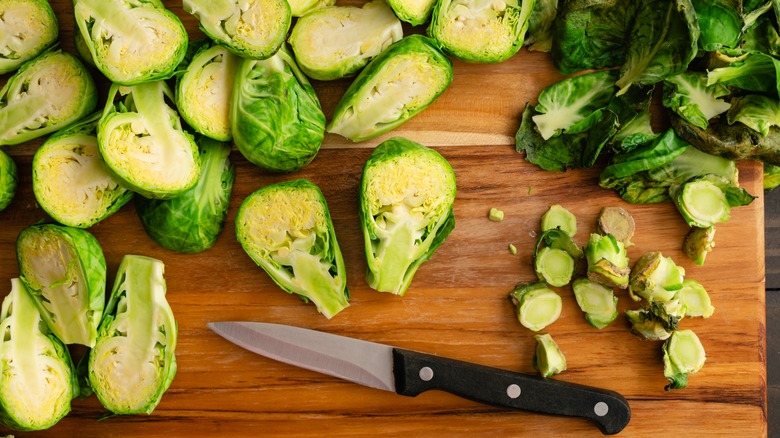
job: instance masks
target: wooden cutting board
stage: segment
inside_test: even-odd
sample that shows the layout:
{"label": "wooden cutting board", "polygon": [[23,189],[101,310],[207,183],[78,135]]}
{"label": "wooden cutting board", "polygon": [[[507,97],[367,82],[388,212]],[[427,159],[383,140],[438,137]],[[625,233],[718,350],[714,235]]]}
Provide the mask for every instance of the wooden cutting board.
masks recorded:
{"label": "wooden cutting board", "polygon": [[[152,416],[123,416],[97,422],[106,412],[95,398],[74,401],[72,412],[52,429],[36,435],[93,437],[252,436],[600,436],[600,432],[585,420],[537,415],[486,406],[440,392],[428,392],[413,399],[361,386],[256,356],[220,338],[205,327],[208,321],[249,320],[291,324],[532,374],[533,333],[518,324],[507,296],[516,283],[535,280],[530,261],[541,214],[552,204],[561,203],[580,219],[576,242],[584,245],[602,206],[623,205],[635,218],[638,230],[628,256],[634,261],[647,251],[660,251],[671,257],[709,290],[716,312],[710,319],[683,319],[681,327],[696,330],[708,354],[704,369],[690,377],[688,388],[666,393],[660,343],[643,341],[630,334],[624,315],[600,331],[586,323],[569,288],[560,289],[564,306],[560,319],[544,331],[554,336],[568,361],[568,370],[553,378],[620,391],[629,401],[633,416],[623,436],[647,436],[683,433],[690,436],[765,436],[767,432],[763,206],[761,165],[755,162],[740,163],[740,183],[758,198],[749,206],[734,209],[730,222],[717,226],[716,247],[702,268],[691,264],[679,249],[687,228],[671,203],[631,206],[597,184],[599,169],[549,173],[527,163],[514,149],[514,136],[524,104],[535,99],[541,88],[560,79],[546,54],[523,51],[509,61],[492,66],[456,62],[452,86],[431,107],[392,133],[436,148],[451,163],[457,175],[456,226],[450,237],[419,271],[404,298],[369,290],[356,205],[360,171],[373,146],[389,136],[359,144],[328,134],[320,154],[307,168],[290,175],[271,175],[253,166],[234,151],[237,175],[225,231],[214,247],[198,255],[181,255],[158,247],[145,233],[131,204],[88,230],[101,242],[108,265],[110,285],[123,254],[143,254],[164,260],[169,299],[179,325],[178,374]],[[232,222],[239,204],[251,192],[268,183],[304,177],[319,185],[327,199],[347,266],[352,305],[330,321],[318,314],[313,306],[281,291],[247,256],[236,241]],[[36,204],[31,188],[29,163],[40,140],[4,149],[15,159],[20,169],[19,192],[11,205],[0,214],[0,279],[10,291],[10,279],[18,275],[14,242],[21,228],[48,218]],[[70,1],[52,1],[60,21],[63,50],[72,51],[73,21]],[[328,118],[348,81],[314,84]],[[194,38],[200,36],[195,19],[182,11],[179,2],[166,1],[167,6],[180,16]],[[491,206],[505,211],[504,222],[491,222],[486,215]],[[624,291],[619,293],[620,311],[637,307]],[[510,243],[518,248],[516,256],[507,251]]]}

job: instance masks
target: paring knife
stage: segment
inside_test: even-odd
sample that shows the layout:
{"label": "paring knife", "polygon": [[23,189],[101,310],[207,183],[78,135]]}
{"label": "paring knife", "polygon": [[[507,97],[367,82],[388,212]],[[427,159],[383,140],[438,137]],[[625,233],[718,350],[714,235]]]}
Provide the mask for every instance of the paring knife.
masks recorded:
{"label": "paring knife", "polygon": [[492,405],[520,409],[537,413],[587,418],[595,423],[604,434],[617,434],[628,424],[631,414],[627,400],[617,392],[499,369],[314,330],[279,324],[252,322],[209,322],[208,327],[224,338],[252,352],[286,363],[371,387],[385,390],[408,396],[415,396],[427,390],[438,389],[472,400]]}

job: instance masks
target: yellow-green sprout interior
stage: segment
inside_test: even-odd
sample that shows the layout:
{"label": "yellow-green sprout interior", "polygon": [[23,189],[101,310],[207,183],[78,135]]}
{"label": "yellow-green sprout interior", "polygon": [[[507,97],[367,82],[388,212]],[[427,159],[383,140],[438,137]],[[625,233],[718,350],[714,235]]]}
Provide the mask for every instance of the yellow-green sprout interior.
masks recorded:
{"label": "yellow-green sprout interior", "polygon": [[0,73],[7,72],[17,67],[26,60],[30,59],[56,41],[58,34],[58,23],[46,1],[14,0],[6,0],[0,3]]}
{"label": "yellow-green sprout interior", "polygon": [[453,0],[446,12],[444,19],[439,20],[440,29],[438,33],[439,37],[445,40],[448,47],[456,48],[460,51],[471,53],[476,56],[493,59],[498,58],[511,51],[517,39],[516,24],[519,15],[516,1],[492,0]]}

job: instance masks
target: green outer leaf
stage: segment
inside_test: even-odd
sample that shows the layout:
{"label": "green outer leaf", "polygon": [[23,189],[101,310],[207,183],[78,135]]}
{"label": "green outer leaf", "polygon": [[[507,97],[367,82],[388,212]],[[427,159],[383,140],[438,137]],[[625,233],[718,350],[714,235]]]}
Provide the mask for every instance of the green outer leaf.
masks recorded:
{"label": "green outer leaf", "polygon": [[525,159],[529,162],[549,171],[564,171],[570,168],[580,167],[582,156],[582,151],[587,141],[587,134],[583,133],[570,135],[566,134],[553,137],[546,141],[542,137],[532,119],[533,115],[537,114],[535,108],[527,103],[522,114],[520,126],[515,136],[516,150],[525,154]]}
{"label": "green outer leaf", "polygon": [[744,56],[724,67],[714,68],[708,72],[708,86],[716,83],[749,91],[765,93],[770,93],[776,96],[780,95],[780,61],[769,55],[757,52],[745,52]]}
{"label": "green outer leaf", "polygon": [[5,38],[0,48],[0,74],[10,73],[18,68],[24,63],[34,58],[56,43],[59,35],[59,24],[56,16],[48,0],[28,0],[26,1],[5,1],[0,7],[0,16],[4,16],[4,35],[13,35],[13,38]]}
{"label": "green outer leaf", "polygon": [[729,110],[732,104],[720,98],[730,96],[730,90],[721,84],[713,84],[708,86],[706,74],[694,72],[687,72],[668,77],[664,81],[664,88],[663,105],[676,113],[695,126],[706,129],[710,119]]}
{"label": "green outer leaf", "polygon": [[2,211],[9,206],[16,194],[18,179],[17,167],[15,161],[0,148],[0,211]]}
{"label": "green outer leaf", "polygon": [[232,96],[230,116],[234,142],[242,155],[255,165],[272,172],[294,172],[311,162],[317,154],[324,137],[326,120],[315,92],[304,75],[297,66],[286,45],[270,58],[263,60],[242,59],[239,63]]}
{"label": "green outer leaf", "polygon": [[770,135],[770,128],[780,126],[780,100],[757,94],[749,94],[743,96],[735,97],[732,101],[732,105],[727,115],[728,124],[733,124],[739,122],[758,132],[763,136]]}
{"label": "green outer leaf", "polygon": [[157,243],[170,250],[185,253],[198,253],[210,248],[215,244],[224,227],[235,177],[235,165],[230,162],[231,145],[202,136],[199,141],[202,170],[197,183],[193,188],[174,198],[166,200],[160,200],[144,198],[137,198],[135,204],[138,215],[148,235]]}
{"label": "green outer leaf", "polygon": [[655,168],[671,161],[686,150],[690,145],[676,137],[675,132],[670,129],[654,141],[627,153],[615,156],[609,165],[605,167],[600,176],[600,180],[605,181],[624,177]]}
{"label": "green outer leaf", "polygon": [[[90,347],[94,346],[100,321],[104,310],[106,285],[106,263],[101,245],[93,235],[86,230],[54,224],[40,224],[27,227],[20,232],[16,244],[16,252],[20,273],[20,279],[24,283],[39,309],[42,317],[54,335],[67,344],[80,344]],[[52,280],[50,284],[43,283],[44,280]]]}
{"label": "green outer leaf", "polygon": [[165,297],[166,291],[163,262],[150,257],[135,255],[125,255],[119,265],[115,281],[100,325],[96,344],[89,354],[89,385],[105,408],[115,414],[151,414],[174,379],[177,369],[175,353],[178,331],[173,312]]}
{"label": "green outer leaf", "polygon": [[553,27],[558,15],[557,9],[559,0],[536,0],[534,4],[533,10],[528,20],[528,30],[523,44],[531,51],[535,51],[550,52],[553,41]]}
{"label": "green outer leaf", "polygon": [[711,52],[724,47],[731,48],[735,47],[739,44],[742,33],[743,20],[741,14],[742,0],[691,0],[701,31],[698,43],[701,50]]}

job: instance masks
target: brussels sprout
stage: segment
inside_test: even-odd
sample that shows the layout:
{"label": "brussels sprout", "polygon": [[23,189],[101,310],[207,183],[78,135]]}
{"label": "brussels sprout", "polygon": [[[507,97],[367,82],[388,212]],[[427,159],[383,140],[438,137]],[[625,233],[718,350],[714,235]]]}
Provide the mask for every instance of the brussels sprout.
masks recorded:
{"label": "brussels sprout", "polygon": [[235,219],[236,237],[247,254],[286,292],[299,295],[305,302],[312,301],[319,312],[329,319],[350,305],[346,279],[346,269],[326,202],[319,188],[308,180],[299,179],[273,184],[259,189],[251,194],[241,203]]}
{"label": "brussels sprout", "polygon": [[491,0],[442,0],[437,2],[433,10],[430,24],[427,31],[429,36],[435,39],[442,48],[457,58],[467,62],[496,63],[506,60],[516,54],[523,45],[528,26],[528,21],[534,7],[535,0],[522,0],[519,5],[517,1]]}
{"label": "brussels sprout", "polygon": [[702,368],[706,360],[706,356],[705,351],[697,335],[690,329],[674,331],[669,338],[665,341],[662,347],[663,352],[664,374],[669,382],[664,390],[681,389],[687,387],[688,376],[697,372]]}
{"label": "brussels sprout", "polygon": [[527,34],[524,40],[524,45],[528,47],[528,50],[533,51],[550,52],[553,40],[553,35],[552,30],[555,22],[558,16],[558,0],[535,0],[533,11],[528,20],[528,25]]}
{"label": "brussels sprout", "polygon": [[610,288],[615,288],[626,289],[629,284],[629,275],[631,271],[625,245],[610,234],[602,235],[595,233],[591,233],[588,242],[585,247],[584,251],[587,261],[587,275],[590,280],[604,285]]}
{"label": "brussels sprout", "polygon": [[654,251],[646,253],[639,258],[630,272],[629,294],[636,302],[643,298],[650,302],[656,301],[667,302],[674,298],[678,290],[682,288],[685,272],[684,268],[675,264],[671,257],[664,257],[660,252]]}
{"label": "brussels sprout", "polygon": [[455,226],[453,207],[456,194],[455,173],[444,157],[434,150],[400,137],[394,137],[377,146],[367,160],[363,168],[358,199],[360,222],[363,235],[367,262],[367,281],[369,286],[377,291],[403,295],[408,288],[417,270],[445,240]]}
{"label": "brussels sprout", "polygon": [[238,149],[247,160],[264,169],[275,172],[292,172],[298,170],[312,161],[317,154],[324,138],[325,128],[325,117],[316,94],[303,73],[299,69],[288,49],[284,46],[273,56],[265,60],[241,59],[239,63],[231,100],[230,120],[234,141]]}
{"label": "brussels sprout", "polygon": [[292,17],[302,17],[312,11],[317,9],[329,7],[335,5],[336,0],[288,0]]}
{"label": "brussels sprout", "polygon": [[632,216],[623,207],[615,206],[602,207],[597,220],[597,225],[601,234],[611,234],[627,248],[634,245],[630,240],[633,236],[635,231],[635,222]]}
{"label": "brussels sprout", "polygon": [[735,186],[732,182],[720,175],[712,174],[706,174],[691,178],[680,185],[673,187],[670,193],[677,208],[689,226],[705,228],[721,222],[729,221],[731,207],[748,205],[756,198],[744,189]]}
{"label": "brussels sprout", "polygon": [[94,80],[83,64],[73,55],[58,50],[47,52],[25,63],[9,79],[0,92],[0,145],[15,145],[56,131],[82,118],[94,111],[97,105],[97,92]]}
{"label": "brussels sprout", "polygon": [[32,182],[33,192],[38,203],[53,219],[64,225],[81,228],[87,228],[115,213],[132,198],[134,193],[123,186],[105,169],[104,161],[99,151],[96,133],[97,123],[102,113],[96,112],[91,116],[52,135],[35,152],[32,165]]}
{"label": "brussels sprout", "polygon": [[729,89],[721,84],[707,85],[707,76],[703,73],[686,72],[664,79],[664,88],[663,105],[676,113],[695,126],[706,129],[710,119],[729,110],[731,103],[722,99],[730,94]]}
{"label": "brussels sprout", "polygon": [[559,347],[550,334],[533,335],[537,342],[535,353],[533,359],[533,367],[538,370],[543,378],[547,378],[565,371],[567,367],[566,360]]}
{"label": "brussels sprout", "polygon": [[276,53],[283,44],[291,24],[291,6],[286,0],[261,0],[250,1],[228,0],[183,0],[182,4],[185,11],[195,16],[199,21],[201,30],[212,39],[242,57],[256,59],[265,59]]}
{"label": "brussels sprout", "polygon": [[714,240],[715,230],[715,226],[703,227],[692,227],[684,239],[683,244],[683,251],[687,257],[700,266],[704,264],[707,254],[713,250],[715,245]]}
{"label": "brussels sprout", "polygon": [[97,129],[99,150],[112,175],[132,190],[146,197],[167,198],[177,196],[196,184],[200,169],[197,145],[191,135],[183,129],[178,113],[168,105],[167,100],[173,101],[173,94],[165,81],[153,81],[129,87],[114,85],[110,88],[107,101]]}
{"label": "brussels sprout", "polygon": [[657,301],[653,301],[647,306],[642,306],[638,309],[631,310],[627,310],[625,314],[631,326],[632,333],[644,339],[651,340],[664,340],[669,338],[673,332],[677,329],[681,315],[668,312],[664,303]]}
{"label": "brussels sprout", "polygon": [[780,126],[780,103],[777,99],[762,95],[756,94],[749,94],[732,99],[731,106],[727,115],[727,120],[730,125],[739,122],[764,136],[769,135],[771,126]]}
{"label": "brussels sprout", "polygon": [[332,80],[354,75],[372,59],[378,55],[390,45],[403,37],[403,29],[400,21],[394,14],[392,9],[382,0],[373,0],[359,8],[354,6],[335,6],[318,9],[300,18],[293,27],[289,41],[299,67],[309,77],[319,80]]}
{"label": "brussels sprout", "polygon": [[617,308],[618,298],[611,289],[601,284],[592,281],[586,278],[577,278],[572,284],[572,288],[578,305],[583,312],[587,321],[595,327],[600,329],[606,326],[612,322],[617,318],[618,312]]}
{"label": "brussels sprout", "polygon": [[92,56],[95,66],[113,83],[124,85],[132,85],[171,77],[186,53],[188,38],[187,32],[179,18],[165,7],[161,0],[73,0],[75,20],[82,38]]}
{"label": "brussels sprout", "polygon": [[4,298],[0,312],[0,328],[3,334],[0,349],[0,422],[10,428],[23,431],[45,430],[53,426],[71,410],[71,400],[79,394],[78,380],[68,349],[49,330],[23,283],[17,277],[11,280],[11,292]]}
{"label": "brussels sprout", "polygon": [[437,47],[432,39],[418,34],[412,34],[397,41],[376,57],[362,70],[348,88],[335,107],[332,119],[327,127],[328,132],[341,135],[355,142],[367,140],[388,132],[406,122],[434,102],[448,87],[452,80],[453,71],[451,61]]}
{"label": "brussels sprout", "polygon": [[35,57],[57,42],[59,27],[57,19],[48,1],[44,0],[5,0],[0,5],[0,40],[0,74],[8,73],[16,69],[25,62]]}
{"label": "brussels sprout", "polygon": [[388,3],[395,15],[402,21],[409,23],[413,26],[418,26],[426,23],[430,19],[437,0],[388,0]]}
{"label": "brussels sprout", "polygon": [[700,49],[704,51],[715,51],[724,47],[736,47],[742,38],[743,26],[742,14],[743,10],[743,2],[739,0],[691,0],[697,17],[701,32],[698,42]]}
{"label": "brussels sprout", "polygon": [[66,344],[79,344],[94,347],[98,327],[104,310],[106,283],[106,264],[101,246],[95,237],[86,230],[54,224],[38,224],[27,227],[21,231],[17,239],[16,247],[21,279],[39,308],[41,315],[53,334]]}
{"label": "brussels sprout", "polygon": [[177,77],[176,88],[176,105],[182,118],[197,132],[219,141],[228,141],[232,139],[232,133],[230,123],[230,101],[235,77],[239,60],[237,56],[222,46],[214,44],[204,44],[194,55],[187,65],[183,74]]}
{"label": "brussels sprout", "polygon": [[568,210],[559,204],[555,204],[550,206],[546,212],[541,216],[541,230],[546,231],[552,229],[558,228],[571,237],[575,237],[577,230],[577,218]]}
{"label": "brussels sprout", "polygon": [[7,154],[0,149],[0,211],[3,211],[11,202],[16,194],[18,179],[17,167],[15,161]]}
{"label": "brussels sprout", "polygon": [[163,262],[154,258],[137,255],[125,255],[121,260],[113,287],[99,328],[97,341],[88,358],[88,383],[104,407],[115,414],[151,414],[174,379],[177,369],[175,354],[177,339],[177,324],[172,311],[165,297],[166,291]]}
{"label": "brussels sprout", "polygon": [[139,218],[147,233],[155,242],[168,249],[184,253],[198,253],[210,248],[215,244],[224,227],[235,175],[235,166],[230,163],[229,157],[231,146],[206,137],[199,139],[202,168],[197,184],[189,190],[174,198],[165,200],[138,198],[135,202]]}
{"label": "brussels sprout", "polygon": [[538,237],[534,252],[534,267],[539,279],[546,282],[551,286],[562,287],[569,283],[575,272],[577,261],[581,258],[583,253],[573,241],[570,235],[559,228],[553,228],[542,232]]}
{"label": "brussels sprout", "polygon": [[562,300],[560,296],[543,282],[538,282],[529,284],[518,284],[509,296],[516,309],[516,315],[520,323],[525,327],[535,332],[540,331],[554,322],[559,318],[562,310]]}

